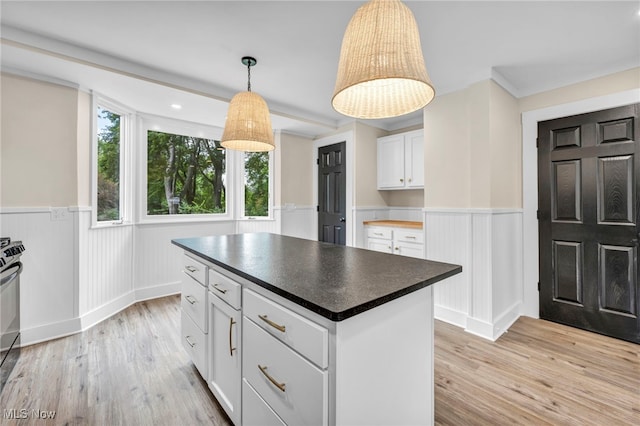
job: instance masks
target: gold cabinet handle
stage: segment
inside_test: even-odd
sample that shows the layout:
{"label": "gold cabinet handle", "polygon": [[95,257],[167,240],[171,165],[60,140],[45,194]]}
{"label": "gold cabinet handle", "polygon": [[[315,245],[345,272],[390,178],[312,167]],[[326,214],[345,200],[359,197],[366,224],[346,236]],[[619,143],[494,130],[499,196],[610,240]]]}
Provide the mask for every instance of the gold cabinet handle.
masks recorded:
{"label": "gold cabinet handle", "polygon": [[395,250],[399,250],[399,247],[395,247]]}
{"label": "gold cabinet handle", "polygon": [[283,333],[285,332],[286,328],[284,325],[280,325],[272,321],[267,318],[267,315],[258,315],[258,317],[272,327]]}
{"label": "gold cabinet handle", "polygon": [[189,303],[193,305],[194,304],[198,301],[194,299],[193,299],[191,295],[187,295],[186,297],[185,295],[185,298]]}
{"label": "gold cabinet handle", "polygon": [[410,239],[416,239],[416,237],[414,236],[405,236],[405,238]]}
{"label": "gold cabinet handle", "polygon": [[384,234],[377,232],[372,233],[375,235],[381,236]]}
{"label": "gold cabinet handle", "polygon": [[185,269],[190,272],[194,273],[194,272],[198,271],[198,269],[192,266],[188,265],[184,267],[186,268]]}
{"label": "gold cabinet handle", "polygon": [[213,288],[220,292],[220,293],[224,294],[228,291],[227,289],[223,289],[219,288],[219,284],[215,283],[213,284]]}
{"label": "gold cabinet handle", "polygon": [[236,325],[236,323],[233,318],[230,318],[229,329],[229,344],[230,356],[233,357],[233,351],[237,349],[232,346],[232,328],[235,323]]}
{"label": "gold cabinet handle", "polygon": [[410,177],[408,180],[409,183],[413,181],[412,180]]}
{"label": "gold cabinet handle", "polygon": [[262,374],[275,386],[283,392],[285,392],[285,388],[286,384],[284,383],[280,383],[278,382],[266,372],[267,368],[266,366],[262,366],[258,364],[258,367]]}
{"label": "gold cabinet handle", "polygon": [[194,347],[196,344],[197,343],[192,343],[189,338],[192,336],[185,336],[185,338],[187,342],[190,346],[190,347]]}
{"label": "gold cabinet handle", "polygon": [[401,177],[400,182],[404,182],[404,178],[403,180]]}

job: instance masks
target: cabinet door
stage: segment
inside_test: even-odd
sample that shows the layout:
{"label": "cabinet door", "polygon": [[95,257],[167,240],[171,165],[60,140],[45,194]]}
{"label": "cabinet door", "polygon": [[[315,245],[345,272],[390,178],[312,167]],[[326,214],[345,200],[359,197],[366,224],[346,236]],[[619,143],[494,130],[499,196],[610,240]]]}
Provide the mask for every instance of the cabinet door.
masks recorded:
{"label": "cabinet door", "polygon": [[424,259],[424,244],[417,244],[402,242],[396,242],[394,248],[394,253],[397,254],[410,257],[419,258]]}
{"label": "cabinet door", "polygon": [[370,250],[386,253],[392,253],[393,251],[391,244],[393,242],[389,240],[384,240],[371,238],[367,238],[367,248]]}
{"label": "cabinet door", "polygon": [[406,186],[409,188],[424,188],[424,134],[423,130],[417,130],[419,131],[410,132],[405,135],[405,164]]}
{"label": "cabinet door", "polygon": [[234,309],[220,298],[210,292],[209,297],[210,304],[209,309],[209,340],[210,344],[209,357],[209,372],[208,385],[222,407],[235,425],[240,425],[241,401],[241,312]]}
{"label": "cabinet door", "polygon": [[405,185],[404,166],[405,160],[404,143],[404,139],[403,135],[394,135],[380,138],[377,140],[377,175],[378,189],[394,189],[403,188]]}

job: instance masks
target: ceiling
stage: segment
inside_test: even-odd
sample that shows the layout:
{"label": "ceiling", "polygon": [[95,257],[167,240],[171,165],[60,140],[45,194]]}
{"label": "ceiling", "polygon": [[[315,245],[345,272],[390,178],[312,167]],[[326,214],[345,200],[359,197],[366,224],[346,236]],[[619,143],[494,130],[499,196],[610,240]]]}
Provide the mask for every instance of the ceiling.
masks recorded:
{"label": "ceiling", "polygon": [[[246,90],[247,74],[240,57],[251,54],[258,62],[251,72],[252,90],[264,97],[270,107],[274,129],[309,136],[323,135],[352,120],[333,111],[330,102],[335,82],[341,39],[349,20],[362,1],[68,1],[1,1],[0,8],[3,71],[43,77],[101,93],[137,111],[223,127],[228,101],[236,92]],[[427,69],[439,95],[463,89],[476,82],[492,78],[517,98],[588,79],[640,66],[640,3],[636,1],[496,1],[405,1],[417,19]],[[365,122],[391,131],[423,122],[421,111],[403,117]],[[179,111],[170,107],[174,102],[183,106]]]}

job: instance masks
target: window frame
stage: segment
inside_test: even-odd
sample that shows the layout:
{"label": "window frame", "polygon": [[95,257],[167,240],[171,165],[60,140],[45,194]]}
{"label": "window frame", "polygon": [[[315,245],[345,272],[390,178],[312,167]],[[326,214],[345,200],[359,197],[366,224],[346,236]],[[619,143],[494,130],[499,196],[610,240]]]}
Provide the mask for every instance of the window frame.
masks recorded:
{"label": "window frame", "polygon": [[273,212],[274,188],[274,150],[268,152],[269,157],[268,162],[269,171],[268,176],[268,189],[269,193],[268,200],[268,216],[246,216],[245,211],[245,152],[239,153],[238,158],[238,178],[239,184],[236,193],[238,193],[239,199],[237,200],[238,208],[238,215],[237,220],[246,221],[274,220]]}
{"label": "window frame", "polygon": [[[135,126],[134,112],[128,108],[109,98],[96,92],[92,92],[91,101],[92,112],[91,117],[91,190],[91,209],[92,215],[91,228],[100,228],[132,224],[133,214],[132,209],[133,205],[132,198],[134,193],[131,189],[133,160],[132,155],[133,138]],[[98,221],[98,121],[97,112],[98,106],[120,116],[119,176],[119,220]]]}
{"label": "window frame", "polygon": [[137,222],[142,224],[165,223],[191,223],[217,221],[229,221],[234,220],[234,205],[233,198],[236,194],[235,187],[235,154],[229,150],[225,150],[225,163],[226,209],[225,213],[190,214],[172,215],[147,215],[147,180],[148,142],[147,135],[148,131],[155,131],[208,139],[221,140],[223,129],[208,125],[148,114],[139,114],[138,153],[138,192],[139,196]]}

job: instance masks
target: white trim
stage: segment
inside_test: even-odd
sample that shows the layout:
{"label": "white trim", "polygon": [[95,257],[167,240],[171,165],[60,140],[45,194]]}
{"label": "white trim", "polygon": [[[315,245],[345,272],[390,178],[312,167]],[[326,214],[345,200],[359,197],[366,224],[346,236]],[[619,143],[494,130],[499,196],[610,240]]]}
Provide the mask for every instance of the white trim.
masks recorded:
{"label": "white trim", "polygon": [[99,323],[132,305],[136,302],[135,297],[135,291],[130,291],[122,295],[103,305],[96,308],[80,317],[81,325],[81,332]]}
{"label": "white trim", "polygon": [[[347,159],[346,164],[346,202],[345,211],[353,214],[346,214],[346,225],[347,229],[346,238],[346,246],[353,246],[356,240],[355,227],[355,220],[353,212],[354,207],[353,192],[353,188],[355,168],[355,149],[354,144],[353,131],[350,131],[334,135],[315,140],[313,144],[313,150],[311,159],[313,168],[313,199],[318,201],[318,166],[317,161],[318,155],[318,148],[342,142],[345,142]],[[316,241],[318,236],[318,216],[316,212],[314,218]]]}
{"label": "white trim", "polygon": [[523,200],[523,298],[522,315],[539,318],[539,302],[537,284],[539,279],[538,226],[536,214],[538,206],[537,171],[537,154],[536,143],[538,122],[578,114],[586,113],[640,102],[640,88],[626,91],[531,111],[523,112],[522,117],[522,124]]}
{"label": "white trim", "polygon": [[182,283],[178,281],[168,283],[141,288],[135,288],[135,304],[142,301],[149,300],[181,293],[181,287]]}
{"label": "white trim", "polygon": [[39,343],[50,340],[75,334],[81,331],[81,322],[80,318],[73,318],[57,322],[41,325],[25,329],[21,329],[21,347]]}
{"label": "white trim", "polygon": [[[16,68],[3,66],[2,69],[2,73],[22,78],[26,78],[42,82],[53,84],[70,88],[77,90],[82,90],[79,84],[66,80],[50,76],[32,72]],[[3,29],[4,32],[4,26]]]}
{"label": "white trim", "polygon": [[431,207],[427,208],[423,208],[422,211],[426,213],[436,213],[459,214],[488,214],[492,215],[501,214],[505,214],[522,213],[524,209],[518,208],[436,208]]}
{"label": "white trim", "polygon": [[444,306],[438,305],[434,305],[434,318],[441,321],[460,327],[466,329],[468,316],[467,313],[455,310]]}
{"label": "white trim", "polygon": [[223,129],[215,126],[158,116],[150,114],[138,114],[137,150],[136,154],[138,169],[136,188],[137,188],[137,211],[136,218],[137,224],[184,223],[191,223],[215,221],[225,221],[234,220],[234,210],[236,209],[235,194],[239,194],[235,176],[241,156],[232,150],[225,150],[225,187],[229,196],[225,197],[226,205],[226,213],[176,215],[147,215],[147,150],[148,146],[147,135],[148,130],[215,140],[221,140]]}

